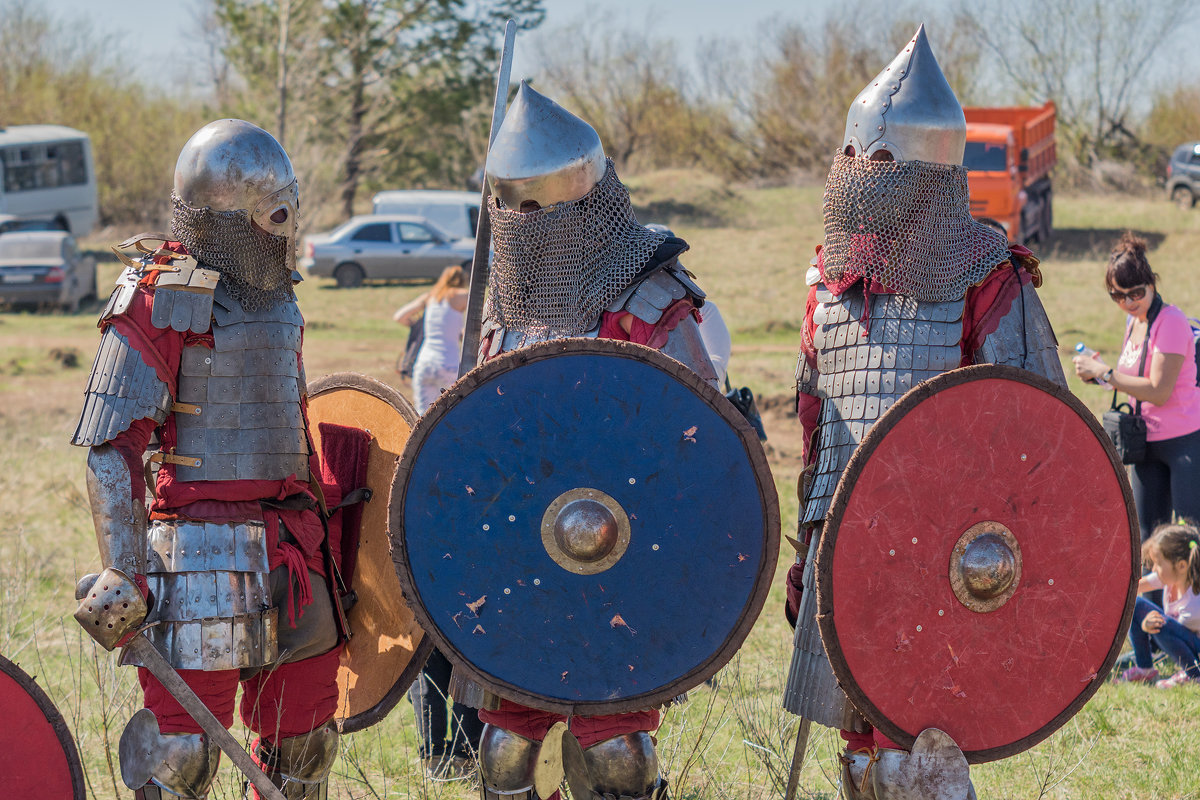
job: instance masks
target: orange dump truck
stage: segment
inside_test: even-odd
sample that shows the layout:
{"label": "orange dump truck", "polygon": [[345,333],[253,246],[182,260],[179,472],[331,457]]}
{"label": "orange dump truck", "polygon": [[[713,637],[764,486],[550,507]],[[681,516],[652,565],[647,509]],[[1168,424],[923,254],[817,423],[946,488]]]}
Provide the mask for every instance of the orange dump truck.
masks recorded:
{"label": "orange dump truck", "polygon": [[1011,241],[1025,243],[1035,241],[1042,245],[1049,239],[1052,229],[1052,191],[1050,173],[1056,162],[1055,136],[1056,108],[1052,101],[1040,107],[964,107],[967,126],[967,139],[964,162],[969,169],[970,205],[972,215],[978,219],[989,218],[1003,224]]}

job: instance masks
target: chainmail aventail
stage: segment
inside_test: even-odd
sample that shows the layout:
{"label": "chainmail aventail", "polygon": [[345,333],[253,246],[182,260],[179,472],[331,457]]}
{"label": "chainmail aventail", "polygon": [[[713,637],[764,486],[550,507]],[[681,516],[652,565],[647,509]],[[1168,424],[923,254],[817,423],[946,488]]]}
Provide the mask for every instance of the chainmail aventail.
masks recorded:
{"label": "chainmail aventail", "polygon": [[553,205],[531,213],[522,213],[495,204],[491,208],[495,255],[490,277],[489,313],[508,329],[540,336],[558,337],[580,335],[593,328],[601,313],[629,284],[667,237],[638,225],[626,188],[620,183],[610,158],[604,177],[584,196],[574,201]]}
{"label": "chainmail aventail", "polygon": [[824,193],[825,238],[822,252],[825,282],[833,285],[864,277],[878,281],[890,290],[929,302],[944,302],[962,297],[968,288],[984,279],[997,266],[1010,258],[1006,236],[970,218],[967,167],[913,161],[880,162],[838,155],[831,168]]}
{"label": "chainmail aventail", "polygon": [[249,212],[243,210],[225,211],[191,207],[173,193],[171,229],[173,234],[199,262],[220,272],[221,280],[229,294],[249,311],[263,309],[294,298],[292,275],[294,267],[294,243],[292,239],[267,233],[253,224]]}

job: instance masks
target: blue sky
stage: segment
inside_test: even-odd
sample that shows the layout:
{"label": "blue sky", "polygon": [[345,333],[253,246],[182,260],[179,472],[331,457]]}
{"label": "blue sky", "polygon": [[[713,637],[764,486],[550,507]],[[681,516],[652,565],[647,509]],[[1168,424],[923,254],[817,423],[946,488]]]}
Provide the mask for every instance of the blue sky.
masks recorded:
{"label": "blue sky", "polygon": [[[120,43],[132,73],[145,82],[175,91],[195,82],[204,57],[202,45],[189,36],[200,0],[43,0],[38,5],[65,23],[77,22],[93,33]],[[543,29],[550,29],[587,18],[618,28],[650,24],[658,35],[674,38],[688,55],[693,42],[722,36],[749,39],[762,24],[773,17],[796,20],[822,16],[845,5],[841,0],[602,0],[546,0],[547,17]],[[534,33],[518,38],[514,80],[537,69],[532,56],[535,49]],[[910,5],[929,10],[929,23],[951,6],[951,0],[924,0]]]}

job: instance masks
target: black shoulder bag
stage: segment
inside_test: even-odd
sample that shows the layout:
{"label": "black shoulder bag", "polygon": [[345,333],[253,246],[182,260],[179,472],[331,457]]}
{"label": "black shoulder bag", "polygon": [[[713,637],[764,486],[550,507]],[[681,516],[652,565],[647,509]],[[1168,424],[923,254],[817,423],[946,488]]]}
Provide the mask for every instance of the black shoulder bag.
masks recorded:
{"label": "black shoulder bag", "polygon": [[[1102,425],[1112,440],[1124,465],[1141,463],[1145,459],[1147,443],[1147,424],[1141,413],[1141,401],[1137,400],[1133,409],[1127,402],[1118,404],[1117,399],[1118,392],[1114,389],[1113,399],[1110,409],[1102,414]],[[1138,376],[1143,378],[1149,349],[1150,330],[1163,304],[1160,296],[1156,295],[1147,315],[1147,327],[1139,365]]]}

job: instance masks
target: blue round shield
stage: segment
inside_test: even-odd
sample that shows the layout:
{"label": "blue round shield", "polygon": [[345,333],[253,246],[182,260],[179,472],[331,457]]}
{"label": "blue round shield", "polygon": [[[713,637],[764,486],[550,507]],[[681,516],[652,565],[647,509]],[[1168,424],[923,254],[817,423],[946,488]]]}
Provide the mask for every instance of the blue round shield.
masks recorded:
{"label": "blue round shield", "polygon": [[732,657],[759,616],[775,569],[779,543],[778,502],[765,455],[754,431],[727,399],[680,363],[647,347],[605,340],[573,339],[547,342],[507,354],[465,375],[435,403],[413,431],[400,460],[391,491],[389,525],[396,570],[417,619],[455,665],[496,694],[539,708],[564,713],[613,713],[655,706],[706,680]]}

